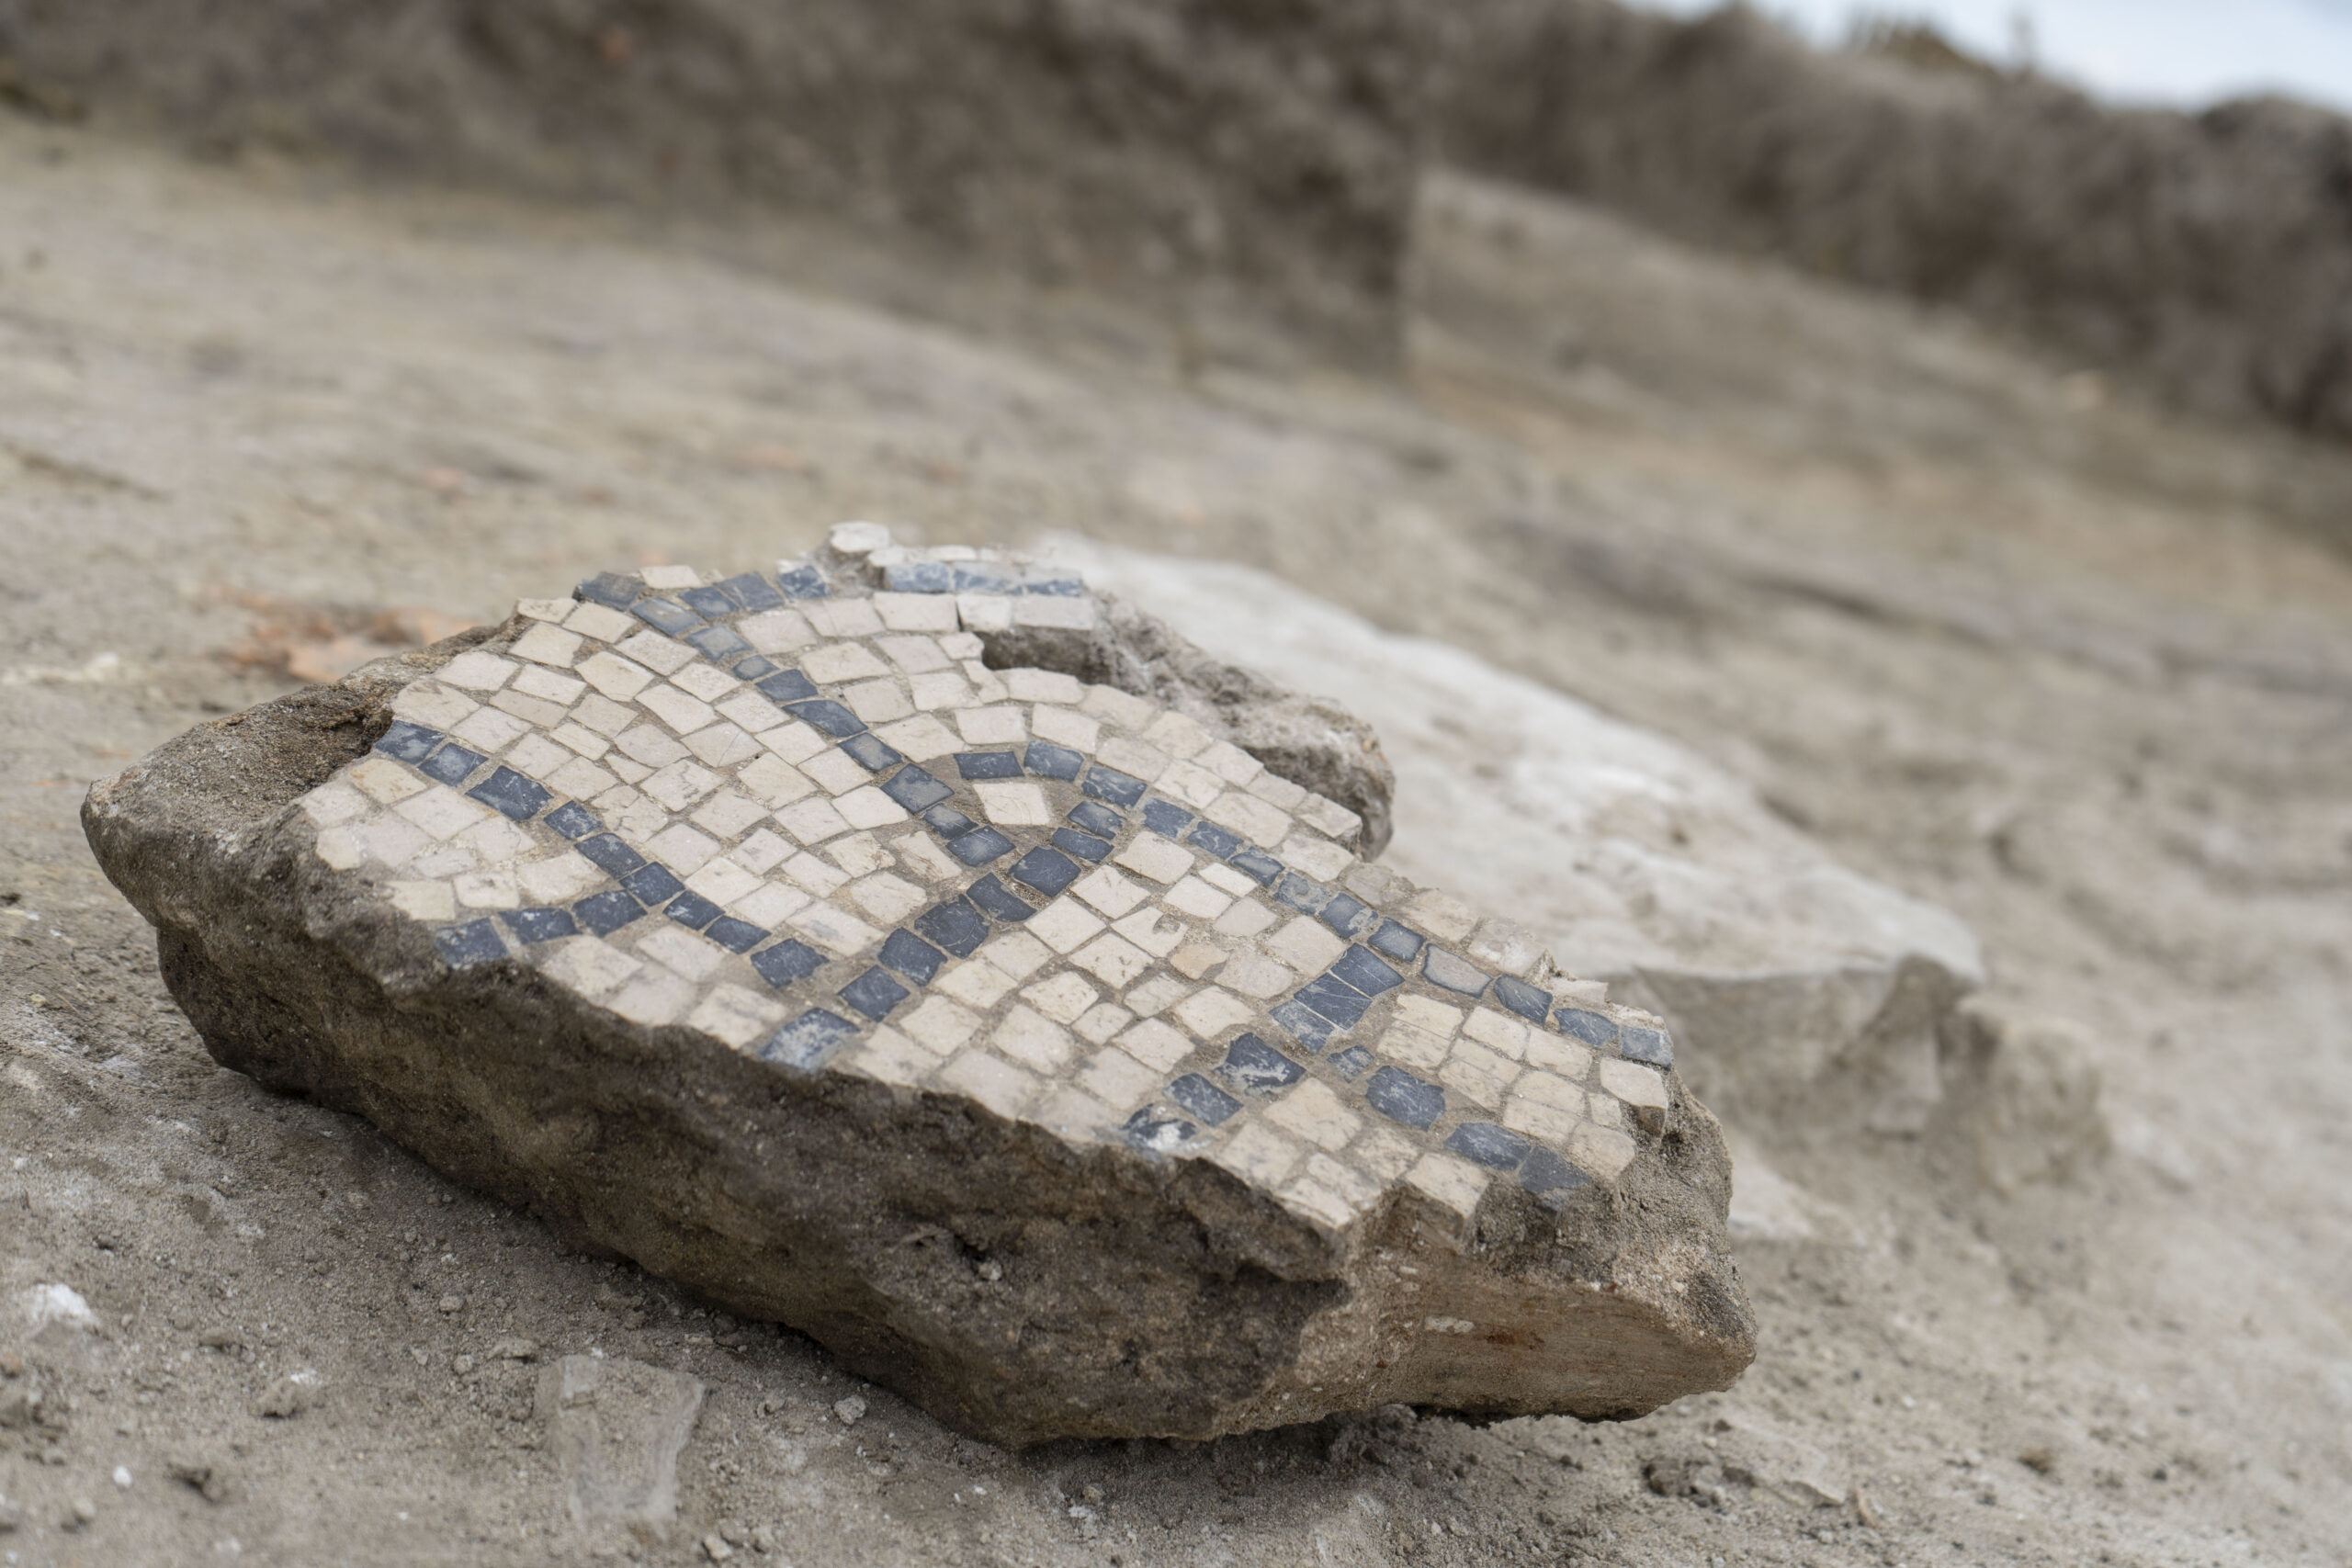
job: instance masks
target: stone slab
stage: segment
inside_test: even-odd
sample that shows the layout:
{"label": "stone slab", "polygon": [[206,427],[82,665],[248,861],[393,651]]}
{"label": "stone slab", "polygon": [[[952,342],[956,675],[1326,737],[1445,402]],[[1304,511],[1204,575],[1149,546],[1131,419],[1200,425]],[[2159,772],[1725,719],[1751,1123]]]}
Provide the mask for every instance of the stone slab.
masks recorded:
{"label": "stone slab", "polygon": [[219,1060],[368,1118],[443,1169],[750,1315],[788,1322],[953,1424],[1011,1444],[1069,1436],[1211,1436],[1396,1402],[1479,1412],[1625,1416],[1733,1379],[1752,1354],[1752,1324],[1724,1239],[1729,1176],[1718,1128],[1681,1086],[1661,1022],[1564,975],[1525,931],[1359,859],[1363,819],[1172,707],[1058,670],[1002,664],[1037,627],[1086,638],[1106,611],[1072,576],[992,554],[910,551],[856,526],[815,557],[724,578],[678,567],[583,582],[575,601],[529,600],[507,622],[199,728],[91,792],[85,822],[102,865],[157,928],[164,976]]}

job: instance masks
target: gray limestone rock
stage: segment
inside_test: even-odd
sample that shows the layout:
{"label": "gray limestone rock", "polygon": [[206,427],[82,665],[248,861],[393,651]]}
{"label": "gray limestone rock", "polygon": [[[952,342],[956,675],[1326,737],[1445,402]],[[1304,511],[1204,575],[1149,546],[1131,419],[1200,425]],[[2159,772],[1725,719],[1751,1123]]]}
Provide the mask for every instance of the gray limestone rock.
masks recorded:
{"label": "gray limestone rock", "polygon": [[1682,1070],[1733,1120],[1917,1133],[1929,1125],[1945,1093],[1943,1035],[1955,1003],[1984,980],[1976,938],[1956,916],[1854,872],[1767,809],[1747,786],[1686,748],[1449,646],[1387,633],[1263,573],[1229,564],[1150,556],[1077,539],[1056,542],[1055,554],[1093,582],[1147,601],[1185,634],[1283,682],[1332,696],[1378,726],[1405,784],[1389,863],[1410,874],[1435,874],[1481,904],[1510,909],[1539,931],[1566,965],[1668,1018],[1689,1052]]}
{"label": "gray limestone rock", "polygon": [[510,620],[198,728],[90,792],[84,822],[103,867],[156,928],[164,976],[219,1061],[368,1118],[452,1177],[534,1210],[577,1244],[624,1255],[747,1316],[787,1322],[954,1426],[1012,1445],[1072,1436],[1215,1436],[1396,1402],[1477,1413],[1626,1417],[1736,1378],[1752,1356],[1753,1322],[1725,1241],[1728,1167],[1716,1122],[1682,1088],[1660,1022],[1566,977],[1526,933],[1360,860],[1361,817],[1251,755],[1246,702],[1222,734],[1178,707],[1044,667],[998,668],[1027,631],[1118,639],[1116,615],[1065,577],[971,550],[908,551],[853,526],[816,558],[715,581],[678,567],[591,581],[574,599],[525,602]]}

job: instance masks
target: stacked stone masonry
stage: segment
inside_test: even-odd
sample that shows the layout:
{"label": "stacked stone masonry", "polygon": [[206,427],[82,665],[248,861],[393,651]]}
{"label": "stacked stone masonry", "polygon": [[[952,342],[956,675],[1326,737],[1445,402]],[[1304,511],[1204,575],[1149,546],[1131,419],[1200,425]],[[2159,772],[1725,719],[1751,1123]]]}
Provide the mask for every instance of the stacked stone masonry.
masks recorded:
{"label": "stacked stone masonry", "polygon": [[1527,933],[1358,859],[1354,814],[1280,777],[1180,713],[1048,670],[988,668],[988,633],[1094,626],[1099,607],[1076,575],[954,547],[916,552],[851,525],[818,557],[718,579],[679,566],[592,579],[569,600],[526,601],[503,632],[405,687],[375,749],[302,797],[320,858],[426,927],[451,968],[515,961],[638,1025],[685,1025],[788,1074],[845,1074],[968,1100],[1075,1141],[1123,1144],[1150,1157],[1213,1161],[1314,1224],[1344,1231],[1402,1183],[1467,1219],[1491,1183],[1515,1182],[1547,1208],[1618,1174],[1667,1127],[1670,1043],[1656,1018],[1611,1006],[1597,985],[1561,979]]}

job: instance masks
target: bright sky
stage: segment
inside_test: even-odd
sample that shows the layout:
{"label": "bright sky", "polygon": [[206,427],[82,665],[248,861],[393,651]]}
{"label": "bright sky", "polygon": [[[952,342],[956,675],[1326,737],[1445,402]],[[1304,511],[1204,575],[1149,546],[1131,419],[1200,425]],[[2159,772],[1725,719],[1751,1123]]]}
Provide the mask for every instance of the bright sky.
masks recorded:
{"label": "bright sky", "polygon": [[[2352,114],[2352,0],[1755,0],[1758,6],[1822,43],[1842,40],[1856,12],[1933,21],[1948,37],[1981,56],[2005,63],[2016,61],[2020,17],[2029,24],[2035,62],[2047,73],[2073,80],[2108,99],[2193,107],[2257,91],[2281,91]],[[1636,0],[1658,9],[1687,15],[1713,9],[1717,0]]]}

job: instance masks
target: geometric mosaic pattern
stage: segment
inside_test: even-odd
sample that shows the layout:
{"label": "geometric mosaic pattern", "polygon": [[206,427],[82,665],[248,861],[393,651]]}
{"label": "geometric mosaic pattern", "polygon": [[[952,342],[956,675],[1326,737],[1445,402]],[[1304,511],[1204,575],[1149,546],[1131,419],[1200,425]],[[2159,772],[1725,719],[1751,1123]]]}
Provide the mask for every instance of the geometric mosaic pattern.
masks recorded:
{"label": "geometric mosaic pattern", "polygon": [[583,582],[571,600],[525,601],[516,635],[465,652],[404,691],[376,749],[301,800],[328,865],[368,877],[402,914],[425,925],[450,966],[520,962],[629,1021],[698,1030],[787,1073],[840,1072],[977,1101],[997,1113],[1166,1157],[1214,1159],[1317,1224],[1344,1228],[1400,1180],[1467,1215],[1490,1182],[1512,1181],[1554,1208],[1587,1181],[1614,1178],[1663,1122],[1671,1047],[1654,1020],[1608,1006],[1592,986],[1531,984],[1540,955],[1497,942],[1464,906],[1355,859],[1353,813],[1276,776],[1183,715],[1057,672],[986,668],[981,633],[1018,626],[1091,626],[1097,606],[1076,576],[952,548],[876,552],[876,586],[832,580],[806,561],[714,581],[675,566]]}

